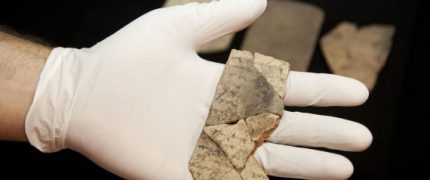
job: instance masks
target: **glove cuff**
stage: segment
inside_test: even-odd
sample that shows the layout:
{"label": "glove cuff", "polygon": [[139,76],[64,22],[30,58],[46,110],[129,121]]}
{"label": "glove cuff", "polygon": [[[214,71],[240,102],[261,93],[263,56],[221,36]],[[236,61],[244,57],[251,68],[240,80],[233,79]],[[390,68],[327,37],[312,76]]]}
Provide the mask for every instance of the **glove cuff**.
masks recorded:
{"label": "glove cuff", "polygon": [[51,52],[47,59],[46,63],[39,78],[33,101],[26,116],[25,125],[25,132],[30,144],[41,151],[46,153],[59,151],[65,148],[65,140],[67,128],[71,110],[73,106],[73,100],[75,88],[66,88],[68,87],[72,87],[73,79],[67,78],[71,72],[67,70],[73,62],[69,59],[74,57],[74,49],[68,48],[54,48]]}

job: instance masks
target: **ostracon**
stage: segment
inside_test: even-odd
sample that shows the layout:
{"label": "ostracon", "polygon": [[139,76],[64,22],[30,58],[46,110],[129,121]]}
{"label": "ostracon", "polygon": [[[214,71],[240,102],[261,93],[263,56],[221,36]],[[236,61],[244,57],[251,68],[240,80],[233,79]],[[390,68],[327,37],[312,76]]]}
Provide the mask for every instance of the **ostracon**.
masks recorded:
{"label": "ostracon", "polygon": [[267,180],[269,179],[262,168],[261,167],[255,159],[254,157],[250,157],[245,167],[241,172],[240,174],[243,180],[257,180],[255,179],[262,180]]}
{"label": "ostracon", "polygon": [[263,113],[258,115],[249,117],[246,120],[247,128],[252,141],[256,142],[257,145],[261,145],[265,139],[267,139],[272,131],[277,127],[279,122],[278,119],[280,119],[280,116],[274,114],[268,113]]}
{"label": "ostracon", "polygon": [[189,163],[189,169],[195,179],[200,179],[204,180],[209,179],[218,179],[222,180],[227,179],[241,179],[240,175],[233,167],[223,152],[206,134],[202,133],[197,143],[196,148],[192,157]]}
{"label": "ostracon", "polygon": [[224,124],[212,126],[206,126],[203,131],[212,139],[213,139],[216,144],[218,144],[232,164],[236,169],[242,169],[245,165],[255,146],[255,143],[251,139],[248,131],[247,126],[244,120],[240,120],[238,123],[230,125],[228,124]]}
{"label": "ostracon", "polygon": [[189,168],[194,178],[198,180],[213,179],[251,179],[258,180],[268,179],[263,169],[253,157],[252,155],[257,147],[261,145],[270,134],[278,125],[283,112],[284,104],[285,88],[289,70],[289,64],[285,61],[283,61],[257,53],[255,54],[245,51],[232,50],[217,87],[215,96],[211,105],[204,129],[198,141],[189,164]]}
{"label": "ostracon", "polygon": [[394,27],[390,25],[376,24],[367,25],[360,28],[355,24],[350,22],[343,22],[338,25],[321,39],[321,48],[324,56],[329,66],[333,73],[357,79],[364,83],[370,91],[373,89],[376,83],[379,72],[383,67],[386,61],[390,51],[392,43],[392,38],[395,31]]}
{"label": "ostracon", "polygon": [[[218,84],[213,102],[206,123],[208,126],[220,124],[233,123],[237,122],[238,120],[263,113],[272,113],[281,116],[284,108],[284,96],[283,90],[280,90],[281,94],[274,87],[286,88],[281,85],[286,86],[286,83],[289,67],[288,63],[268,57],[266,58],[262,55],[255,56],[251,53],[246,51],[241,51],[233,50],[226,65],[222,76]],[[276,81],[271,83],[264,75],[282,76]],[[259,71],[259,69],[264,72],[263,68],[256,69],[260,66],[270,66],[269,70],[264,74]],[[258,60],[254,60],[256,56],[260,58]],[[278,65],[271,66],[272,63],[276,64],[277,62]]]}
{"label": "ostracon", "polygon": [[299,71],[307,71],[313,54],[318,41],[318,37],[324,20],[324,11],[320,8],[304,1],[288,0],[268,0],[265,11],[248,30],[243,43],[242,48],[249,51],[264,53],[284,60],[288,60],[294,70]]}

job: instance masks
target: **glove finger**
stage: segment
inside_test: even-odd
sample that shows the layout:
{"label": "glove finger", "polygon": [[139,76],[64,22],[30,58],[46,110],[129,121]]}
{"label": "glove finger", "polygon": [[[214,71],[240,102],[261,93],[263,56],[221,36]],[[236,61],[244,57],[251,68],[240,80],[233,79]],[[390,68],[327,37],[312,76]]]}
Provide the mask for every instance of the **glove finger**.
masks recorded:
{"label": "glove finger", "polygon": [[176,23],[178,23],[178,31],[182,32],[183,37],[188,38],[192,46],[196,47],[224,35],[241,30],[254,22],[256,18],[262,14],[266,6],[266,0],[222,0],[218,1],[213,1],[209,3],[193,3],[180,6],[173,6],[172,8],[177,8],[174,14]]}
{"label": "glove finger", "polygon": [[337,75],[320,73],[312,73],[291,71],[288,78],[286,89],[285,102],[287,106],[354,106],[362,104],[367,100],[369,93],[365,85],[357,80]]}
{"label": "glove finger", "polygon": [[258,162],[262,165],[267,174],[273,176],[290,178],[311,179],[347,179],[353,174],[353,165],[348,159],[340,155],[316,150],[269,143],[265,143],[258,148],[254,154],[254,156]]}
{"label": "glove finger", "polygon": [[279,125],[268,139],[268,141],[279,144],[297,145],[301,146],[316,147],[322,147],[339,150],[350,151],[361,151],[367,149],[370,145],[372,141],[372,134],[366,127],[361,124],[351,121],[335,117],[296,112],[291,112],[285,111]]}

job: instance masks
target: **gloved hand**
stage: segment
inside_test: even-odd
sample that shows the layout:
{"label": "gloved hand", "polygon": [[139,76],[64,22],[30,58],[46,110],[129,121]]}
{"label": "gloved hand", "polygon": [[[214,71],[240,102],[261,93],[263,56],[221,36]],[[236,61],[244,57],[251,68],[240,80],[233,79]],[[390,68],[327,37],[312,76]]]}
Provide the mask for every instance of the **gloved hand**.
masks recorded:
{"label": "gloved hand", "polygon": [[[190,4],[151,11],[134,21],[106,39],[90,48],[80,49],[58,47],[53,50],[48,58],[40,78],[33,103],[26,117],[26,133],[30,143],[43,152],[53,152],[68,148],[79,152],[107,170],[125,178],[166,179],[191,179],[188,164],[204,124],[219,80],[223,70],[223,65],[204,60],[196,54],[195,49],[200,45],[228,33],[240,30],[251,24],[265,9],[266,0],[222,0],[205,4]],[[348,178],[354,170],[349,160],[339,155],[315,150],[290,146],[294,145],[329,148],[350,151],[358,151],[366,149],[371,142],[372,137],[368,129],[357,123],[337,118],[294,112],[285,112],[279,127],[254,155],[269,175],[302,178]],[[350,106],[362,104],[368,98],[368,92],[364,85],[355,80],[334,75],[291,72],[288,81],[285,102],[289,105],[306,106],[310,105],[323,106]]]}

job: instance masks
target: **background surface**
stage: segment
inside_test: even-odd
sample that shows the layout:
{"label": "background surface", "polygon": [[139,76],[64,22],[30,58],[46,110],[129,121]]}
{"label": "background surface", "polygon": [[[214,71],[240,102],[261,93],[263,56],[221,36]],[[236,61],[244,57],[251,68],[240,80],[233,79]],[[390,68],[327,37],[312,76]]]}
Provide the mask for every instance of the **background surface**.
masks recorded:
{"label": "background surface", "polygon": [[[345,153],[339,152],[347,157],[353,162],[355,169],[352,179],[398,179],[402,177],[427,177],[430,147],[430,131],[426,118],[426,103],[429,98],[428,92],[430,83],[427,67],[429,34],[430,30],[428,21],[430,7],[427,0],[332,0],[326,1],[310,0],[306,1],[321,7],[326,15],[320,36],[330,30],[338,23],[345,20],[351,21],[362,25],[373,23],[384,23],[393,24],[396,28],[392,50],[387,62],[380,74],[378,82],[367,103],[360,107],[348,108],[287,108],[287,110],[309,112],[342,117],[359,122],[369,127],[374,136],[373,145],[363,153]],[[164,1],[122,0],[96,0],[88,1],[80,0],[68,1],[64,0],[50,1],[24,1],[17,0],[0,3],[0,24],[8,26],[24,34],[30,34],[43,39],[57,46],[79,47],[89,47],[108,36],[134,19],[145,13],[162,5]],[[0,178],[6,177],[21,178],[29,176],[36,178],[59,178],[63,179],[90,178],[117,179],[120,178],[107,172],[77,153],[69,150],[51,154],[42,154],[26,143],[8,142],[0,142]],[[317,45],[309,71],[314,72],[330,72],[319,47]],[[228,51],[218,53],[201,55],[205,58],[219,62],[226,62]],[[246,30],[236,35],[230,48],[240,48]]]}

